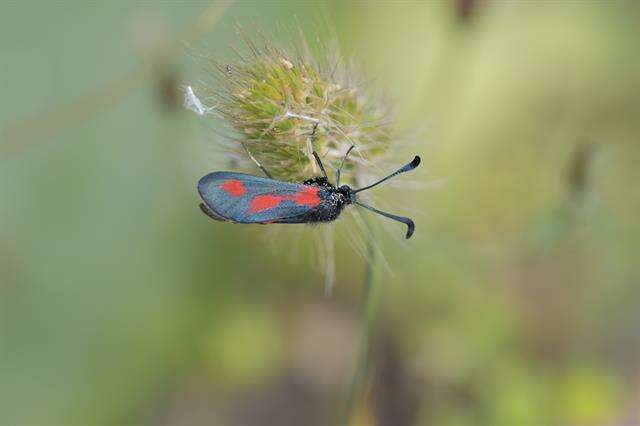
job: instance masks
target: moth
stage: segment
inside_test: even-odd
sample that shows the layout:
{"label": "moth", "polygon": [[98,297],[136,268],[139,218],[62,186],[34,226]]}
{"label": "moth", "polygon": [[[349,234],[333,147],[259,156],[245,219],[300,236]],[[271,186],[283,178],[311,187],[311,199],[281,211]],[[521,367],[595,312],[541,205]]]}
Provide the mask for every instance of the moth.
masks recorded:
{"label": "moth", "polygon": [[370,189],[395,176],[415,169],[420,163],[420,157],[416,155],[413,160],[396,171],[374,183],[358,189],[354,189],[347,185],[340,185],[341,172],[348,155],[355,146],[351,146],[346,153],[336,173],[336,185],[329,182],[325,169],[317,153],[312,153],[323,176],[310,178],[301,183],[294,183],[273,179],[267,171],[260,166],[267,176],[266,178],[249,174],[224,171],[214,172],[206,175],[199,180],[198,191],[203,201],[200,205],[201,210],[213,220],[245,224],[271,224],[275,223],[290,224],[331,222],[337,219],[345,207],[353,204],[407,225],[406,239],[414,235],[415,223],[409,218],[384,212],[359,201],[358,193]]}

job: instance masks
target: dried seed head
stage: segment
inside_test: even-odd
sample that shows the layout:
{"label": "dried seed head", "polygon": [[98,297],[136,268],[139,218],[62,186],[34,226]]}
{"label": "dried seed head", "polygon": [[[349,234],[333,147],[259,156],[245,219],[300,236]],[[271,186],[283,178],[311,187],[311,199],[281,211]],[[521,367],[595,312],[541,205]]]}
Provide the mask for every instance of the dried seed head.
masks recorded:
{"label": "dried seed head", "polygon": [[321,59],[312,57],[306,44],[288,51],[276,47],[266,40],[260,46],[244,36],[245,50],[235,62],[214,64],[219,85],[205,89],[204,93],[216,101],[215,111],[235,132],[233,148],[240,160],[239,166],[255,172],[255,166],[250,160],[251,155],[276,178],[293,181],[303,181],[317,171],[311,156],[312,149],[316,150],[329,170],[336,169],[350,145],[355,145],[355,152],[345,166],[345,178],[353,183],[362,178],[366,164],[387,152],[390,140],[390,117],[388,104],[380,97],[358,84],[352,70],[336,57],[333,49],[321,48]]}

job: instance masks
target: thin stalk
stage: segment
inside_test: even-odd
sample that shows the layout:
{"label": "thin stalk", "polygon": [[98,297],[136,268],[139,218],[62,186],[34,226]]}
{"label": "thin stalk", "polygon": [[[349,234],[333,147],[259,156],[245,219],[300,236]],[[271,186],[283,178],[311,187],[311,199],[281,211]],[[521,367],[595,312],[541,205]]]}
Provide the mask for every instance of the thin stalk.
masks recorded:
{"label": "thin stalk", "polygon": [[377,260],[375,242],[375,236],[372,227],[366,217],[363,218],[367,231],[367,259],[365,270],[363,285],[363,289],[364,293],[363,298],[364,308],[362,320],[362,331],[354,373],[350,387],[345,402],[341,424],[345,426],[349,425],[354,411],[358,404],[365,396],[369,381],[373,348],[373,340],[378,310],[377,287],[375,284],[374,275],[375,265]]}

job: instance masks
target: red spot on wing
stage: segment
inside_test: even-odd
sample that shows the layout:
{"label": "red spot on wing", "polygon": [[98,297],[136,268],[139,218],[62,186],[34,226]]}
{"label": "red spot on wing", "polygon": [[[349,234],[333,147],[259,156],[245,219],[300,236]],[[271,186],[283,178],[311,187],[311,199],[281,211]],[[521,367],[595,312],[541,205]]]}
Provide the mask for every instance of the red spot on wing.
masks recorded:
{"label": "red spot on wing", "polygon": [[260,195],[253,198],[250,204],[248,213],[253,214],[276,207],[283,201],[284,197],[280,196],[268,195]]}
{"label": "red spot on wing", "polygon": [[299,205],[305,205],[310,207],[314,207],[318,205],[321,201],[318,195],[319,189],[318,187],[310,186],[306,187],[300,192],[294,196],[287,199],[291,199]]}
{"label": "red spot on wing", "polygon": [[227,181],[220,186],[220,190],[221,189],[231,195],[238,197],[243,195],[246,191],[245,187],[241,181],[237,179],[233,179]]}
{"label": "red spot on wing", "polygon": [[292,201],[301,206],[316,207],[321,201],[318,195],[320,188],[309,186],[294,195],[284,195],[280,196],[274,195],[261,195],[257,196],[252,199],[249,207],[248,214],[253,214],[276,207],[283,201],[288,200]]}

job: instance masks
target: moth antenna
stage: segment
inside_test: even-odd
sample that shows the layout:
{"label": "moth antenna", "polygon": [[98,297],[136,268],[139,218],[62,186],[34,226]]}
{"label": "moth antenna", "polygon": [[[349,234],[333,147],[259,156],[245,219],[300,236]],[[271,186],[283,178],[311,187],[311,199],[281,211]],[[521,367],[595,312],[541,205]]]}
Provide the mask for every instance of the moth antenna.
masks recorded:
{"label": "moth antenna", "polygon": [[372,184],[362,188],[354,190],[353,192],[356,193],[369,189],[378,185],[387,180],[392,178],[397,175],[410,171],[416,168],[420,164],[421,160],[419,156],[415,156],[413,160],[393,173],[382,179]]}
{"label": "moth antenna", "polygon": [[343,158],[339,168],[338,169],[336,173],[336,187],[340,187],[340,182],[341,172],[346,160],[350,153],[355,147],[355,145],[351,145],[350,147]]}
{"label": "moth antenna", "polygon": [[408,239],[413,235],[415,229],[415,225],[413,221],[409,218],[395,215],[381,211],[365,204],[355,201],[354,203],[369,210],[386,217],[397,221],[403,223],[408,226],[407,232],[405,238]]}

